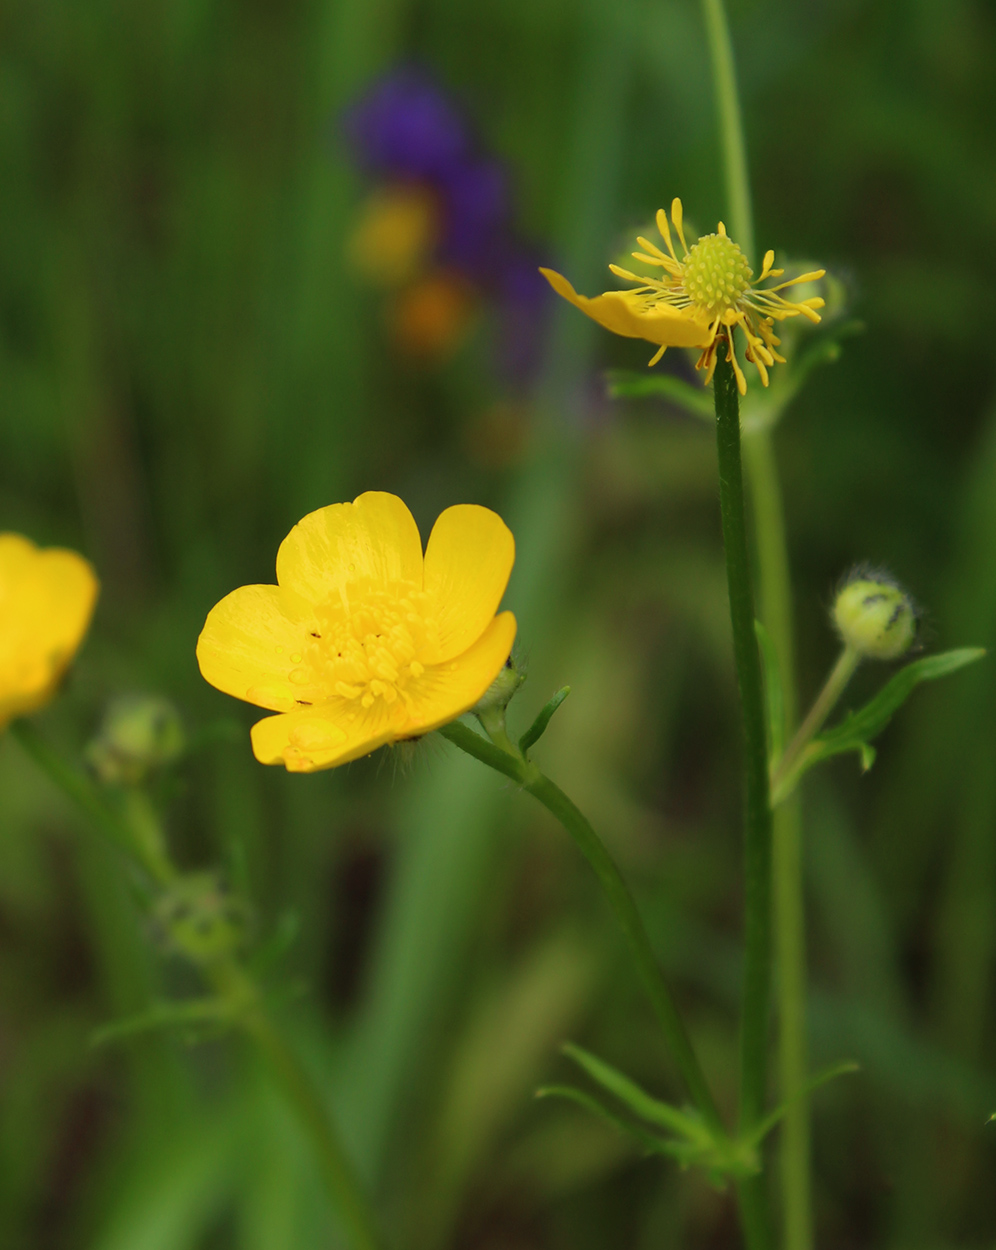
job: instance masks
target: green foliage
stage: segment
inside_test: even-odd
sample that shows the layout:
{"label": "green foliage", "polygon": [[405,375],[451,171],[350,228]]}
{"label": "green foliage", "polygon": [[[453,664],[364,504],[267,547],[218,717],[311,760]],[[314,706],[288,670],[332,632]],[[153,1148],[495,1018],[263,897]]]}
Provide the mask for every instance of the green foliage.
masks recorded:
{"label": "green foliage", "polygon": [[[382,68],[414,59],[457,92],[485,147],[508,164],[518,229],[583,290],[604,289],[604,259],[677,192],[703,230],[726,213],[697,5],[563,0],[241,6],[230,1],[8,5],[0,54],[0,527],[83,550],[98,565],[104,592],[91,636],[59,700],[31,726],[67,760],[78,762],[108,697],[131,690],[167,695],[182,711],[189,747],[157,800],[185,872],[218,865],[236,840],[243,849],[260,960],[279,983],[309,992],[274,1007],[318,1072],[404,1246],[443,1250],[459,1242],[597,1249],[619,1242],[697,1249],[730,1241],[725,1207],[669,1170],[634,1164],[626,1140],[527,1090],[557,1079],[535,1038],[559,1020],[588,1049],[615,1057],[655,1090],[662,1052],[584,865],[488,771],[444,746],[420,745],[408,770],[385,754],[331,774],[292,779],[254,764],[246,737],[254,714],[201,683],[191,651],[207,609],[241,584],[272,581],[275,544],[310,509],[372,488],[394,489],[429,523],[444,506],[465,500],[495,505],[514,529],[518,564],[508,598],[530,656],[531,686],[573,692],[543,761],[604,834],[630,881],[724,1106],[734,1105],[739,794],[711,432],[682,403],[710,399],[679,351],[648,372],[645,349],[553,312],[543,378],[508,394],[491,368],[497,341],[487,301],[465,349],[440,366],[399,357],[380,292],[365,288],[342,260],[366,188],[338,142],[337,109]],[[753,390],[743,421],[765,420],[778,397],[776,442],[790,532],[800,685],[816,687],[832,659],[824,609],[836,575],[859,554],[886,560],[929,604],[940,647],[957,639],[996,647],[996,373],[987,311],[994,286],[991,8],[981,0],[887,8],[788,4],[730,5],[756,194],[757,243],[829,264],[847,279],[866,332],[845,342],[833,369],[801,372],[839,354],[827,335],[846,319],[805,330],[755,412]],[[299,1129],[228,1043],[201,1052],[178,1046],[177,1030],[137,1033],[126,1045],[89,1050],[93,1028],[194,992],[176,965],[150,957],[144,913],[149,882],[131,878],[51,787],[11,732],[0,738],[0,984],[5,1034],[0,1078],[0,1222],[12,1250],[289,1250],[335,1245],[338,1237]],[[866,1075],[815,1100],[823,1209],[848,1244],[990,1245],[996,1237],[991,1146],[979,1126],[995,1102],[993,755],[996,750],[996,679],[985,665],[910,702],[859,800],[826,769],[812,774],[807,826],[814,1065],[854,1054]],[[513,1055],[500,1014],[569,914],[589,939],[569,957],[577,992],[570,1024],[539,993],[519,1008]],[[659,390],[604,405],[598,380],[608,369]],[[427,1192],[445,1189],[448,1215],[419,1215]]]}

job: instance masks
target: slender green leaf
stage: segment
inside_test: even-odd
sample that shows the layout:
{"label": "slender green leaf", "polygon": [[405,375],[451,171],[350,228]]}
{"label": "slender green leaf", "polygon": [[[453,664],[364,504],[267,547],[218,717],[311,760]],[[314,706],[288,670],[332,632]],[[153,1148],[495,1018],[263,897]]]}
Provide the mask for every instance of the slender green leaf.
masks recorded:
{"label": "slender green leaf", "polygon": [[603,1119],[634,1140],[648,1153],[664,1154],[678,1159],[685,1165],[691,1162],[699,1148],[661,1138],[615,1114],[590,1095],[571,1086],[552,1085],[539,1088],[536,1092],[536,1098],[557,1097],[573,1101]]}
{"label": "slender green leaf", "polygon": [[571,689],[568,685],[556,692],[538,714],[532,724],[519,739],[519,749],[525,754],[541,737],[546,730],[554,714],[569,694]]}
{"label": "slender green leaf", "polygon": [[809,1079],[795,1095],[778,1106],[763,1119],[750,1136],[751,1144],[758,1145],[779,1122],[794,1103],[839,1076],[860,1071],[860,1065],[854,1061],[840,1061],[826,1067]]}
{"label": "slender green leaf", "polygon": [[682,1134],[691,1141],[701,1144],[711,1142],[711,1135],[702,1123],[696,1116],[679,1110],[654,1098],[629,1078],[610,1065],[575,1044],[567,1043],[562,1046],[563,1053],[573,1060],[595,1081],[621,1101],[640,1118]]}
{"label": "slender green leaf", "polygon": [[232,1019],[232,1004],[225,1000],[213,996],[181,1002],[155,1004],[148,1011],[107,1024],[94,1030],[90,1037],[91,1046],[98,1046],[127,1037],[162,1028],[226,1024]]}
{"label": "slender green leaf", "polygon": [[637,372],[622,370],[612,370],[607,373],[607,388],[610,398],[634,398],[657,397],[669,400],[694,416],[714,420],[712,392],[700,386],[695,386],[673,375],[665,373]]}
{"label": "slender green leaf", "polygon": [[859,711],[851,713],[842,724],[822,734],[818,740],[825,750],[832,751],[854,749],[853,742],[866,742],[878,735],[886,726],[895,713],[919,682],[940,678],[982,658],[985,654],[984,648],[962,648],[926,657],[908,664],[892,677],[883,689]]}

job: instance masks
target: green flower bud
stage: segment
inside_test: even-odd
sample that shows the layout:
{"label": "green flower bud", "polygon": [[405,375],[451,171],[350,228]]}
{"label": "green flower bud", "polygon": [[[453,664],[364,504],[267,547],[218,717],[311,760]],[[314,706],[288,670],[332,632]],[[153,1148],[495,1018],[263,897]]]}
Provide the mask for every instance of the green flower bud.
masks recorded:
{"label": "green flower bud", "polygon": [[833,610],[834,623],[844,644],[864,658],[883,660],[896,659],[905,653],[914,642],[917,629],[917,610],[911,598],[889,573],[858,565],[849,575],[837,595]]}
{"label": "green flower bud", "polygon": [[479,717],[498,711],[503,712],[525,679],[525,674],[516,664],[511,654],[505,664],[486,692],[472,710]]}
{"label": "green flower bud", "polygon": [[108,707],[98,734],[87,746],[86,758],[100,780],[108,784],[138,785],[154,770],[174,760],[184,749],[184,733],[178,712],[168,700],[156,696],[126,695],[113,700]]}
{"label": "green flower bud", "polygon": [[246,933],[248,913],[245,903],[229,891],[221,878],[211,871],[184,876],[172,884],[157,900],[153,912],[153,920],[163,945],[196,963],[209,963],[232,954],[244,943]]}

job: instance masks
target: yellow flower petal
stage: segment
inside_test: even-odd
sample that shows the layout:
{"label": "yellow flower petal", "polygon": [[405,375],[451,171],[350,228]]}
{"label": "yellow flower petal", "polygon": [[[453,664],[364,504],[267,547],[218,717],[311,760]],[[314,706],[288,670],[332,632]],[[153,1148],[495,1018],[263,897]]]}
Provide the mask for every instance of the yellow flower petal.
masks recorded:
{"label": "yellow flower petal", "polygon": [[334,767],[369,754],[396,738],[391,711],[378,703],[368,710],[356,712],[344,701],[335,701],[331,704],[267,718],[255,724],[251,731],[252,747],[257,760],[265,764],[283,764],[290,772],[311,772]]}
{"label": "yellow flower petal", "polygon": [[197,644],[196,654],[201,673],[208,682],[227,694],[271,710],[288,712],[294,709],[303,693],[288,678],[296,666],[291,657],[298,654],[306,633],[306,623],[291,618],[287,611],[287,596],[274,585],[250,585],[236,589],[219,602],[209,613]]}
{"label": "yellow flower petal", "polygon": [[513,536],[501,518],[494,511],[475,505],[456,505],[445,510],[436,521],[428,541],[424,564],[424,588],[437,602],[436,617],[439,629],[439,648],[427,662],[442,663],[466,651],[482,634],[494,617],[507,585],[514,561],[515,547]]}
{"label": "yellow flower petal", "polygon": [[486,692],[503,667],[511,651],[516,632],[516,620],[512,613],[507,611],[497,615],[471,648],[455,659],[428,669],[410,689],[412,703],[403,736],[414,736],[426,733],[452,721],[473,707]]}
{"label": "yellow flower petal", "polygon": [[100,587],[91,565],[75,552],[59,548],[41,549],[18,534],[0,534],[0,728],[15,717],[36,710],[49,700],[87,631]]}
{"label": "yellow flower petal", "polygon": [[352,582],[364,580],[385,584],[402,581],[420,585],[422,578],[422,547],[417,525],[401,498],[385,492],[366,492],[352,503],[334,504],[306,515],[291,531],[278,550],[276,566],[278,582],[317,606],[340,594]]}
{"label": "yellow flower petal", "polygon": [[476,703],[500,671],[515,636],[515,621],[509,613],[494,617],[514,561],[514,540],[499,516],[474,505],[451,507],[437,520],[424,563],[417,529],[405,505],[394,496],[371,493],[348,505],[331,506],[305,518],[282,545],[278,557],[279,586],[248,586],[231,593],[209,613],[196,650],[203,677],[224,692],[283,714],[260,721],[251,732],[257,759],[296,771],[311,771],[347,762],[390,742],[419,735],[457,717]]}
{"label": "yellow flower petal", "polygon": [[708,345],[710,334],[709,323],[698,319],[686,310],[677,310],[665,304],[658,304],[648,307],[641,297],[629,291],[612,291],[593,298],[586,297],[578,294],[567,279],[554,271],[540,268],[541,272],[556,292],[606,329],[622,336],[644,339],[660,346],[691,347]]}

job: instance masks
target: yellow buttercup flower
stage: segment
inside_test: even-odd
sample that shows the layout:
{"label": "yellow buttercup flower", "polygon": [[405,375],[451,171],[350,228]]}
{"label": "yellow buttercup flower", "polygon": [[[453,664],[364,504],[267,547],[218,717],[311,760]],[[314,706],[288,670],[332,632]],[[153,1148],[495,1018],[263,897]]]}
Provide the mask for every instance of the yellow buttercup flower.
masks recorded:
{"label": "yellow buttercup flower", "polygon": [[237,588],[210,611],[197,645],[197,661],[206,680],[228,694],[279,713],[254,725],[251,741],[257,760],[303,773],[333,767],[367,754],[385,744],[420,736],[457,718],[476,704],[505,664],[517,627],[511,612],[496,613],[514,562],[514,537],[496,513],[473,504],[446,508],[434,525],[424,556],[417,525],[403,501],[390,493],[367,492],[351,503],[331,505],[309,514],[293,528],[277,552],[277,584]]}
{"label": "yellow buttercup flower", "polygon": [[14,718],[37,710],[51,698],[86,633],[100,586],[90,564],[75,552],[59,548],[41,549],[20,534],[0,533],[0,729]]}
{"label": "yellow buttercup flower", "polygon": [[593,299],[579,295],[562,275],[547,269],[540,269],[555,291],[604,327],[622,336],[642,338],[659,346],[649,365],[655,365],[669,346],[703,348],[696,367],[706,371],[705,384],[711,382],[720,343],[725,343],[741,394],[746,394],[746,379],[735,355],[733,332],[738,326],[746,339],[745,358],[756,366],[763,385],[768,386],[768,367],[785,360],[777,351],[780,341],[773,331],[774,322],[802,314],[815,323],[821,319],[815,309],[824,307],[824,299],[815,296],[794,303],[778,293],[791,286],[823,278],[825,270],[811,272],[769,288],[758,288],[757,283],[782,276],[784,270],[773,268],[774,251],[765,253],[761,274],[756,280],[740,247],[728,237],[721,221],[717,233],[700,237],[690,249],[685,242],[681,201],[675,198],[670,215],[684,254],[677,258],[666,214],[660,209],[656,221],[667,250],[640,236],[637,241],[642,250],[632,253],[635,260],[663,271],[661,278],[635,274],[616,265],[608,266],[615,275],[639,285],[633,290],[607,292]]}

